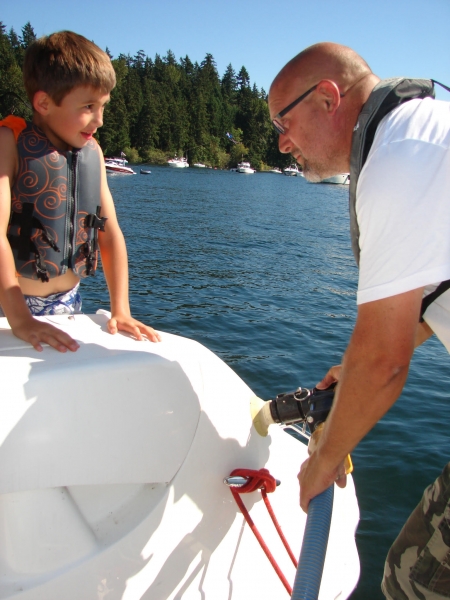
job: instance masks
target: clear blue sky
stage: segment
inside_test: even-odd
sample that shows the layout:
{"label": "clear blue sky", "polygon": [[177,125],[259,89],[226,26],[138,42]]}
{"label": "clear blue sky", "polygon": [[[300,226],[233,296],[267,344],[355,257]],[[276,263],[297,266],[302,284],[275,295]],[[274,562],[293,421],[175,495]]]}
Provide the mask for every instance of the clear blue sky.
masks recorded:
{"label": "clear blue sky", "polygon": [[[450,0],[312,0],[306,1],[230,0],[226,1],[210,0],[98,0],[67,2],[52,0],[3,0],[0,17],[8,31],[12,26],[19,35],[25,23],[29,20],[38,36],[62,29],[70,29],[87,37],[103,48],[108,47],[115,57],[120,53],[134,55],[140,50],[153,59],[156,53],[164,56],[170,48],[178,59],[187,55],[194,62],[201,62],[206,53],[212,53],[221,76],[230,62],[237,72],[243,64],[250,74],[251,82],[268,91],[271,81],[281,67],[303,48],[320,41],[332,41],[350,46],[363,56],[376,74],[383,78],[403,75],[434,78],[450,85]],[[438,91],[436,97],[449,100],[450,94]]]}

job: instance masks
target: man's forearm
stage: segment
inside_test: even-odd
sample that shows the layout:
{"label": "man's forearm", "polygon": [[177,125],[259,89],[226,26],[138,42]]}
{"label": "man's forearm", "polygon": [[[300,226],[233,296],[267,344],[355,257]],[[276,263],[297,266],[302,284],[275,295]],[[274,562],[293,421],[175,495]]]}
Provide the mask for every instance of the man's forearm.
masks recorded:
{"label": "man's forearm", "polygon": [[[311,499],[329,486],[340,476],[344,459],[396,401],[401,392],[407,376],[410,360],[413,352],[423,289],[417,289],[410,292],[360,306],[354,331],[345,355],[332,408],[315,451],[302,466],[299,476],[300,484],[300,502],[305,511]],[[343,481],[338,479],[340,486]]]}
{"label": "man's forearm", "polygon": [[311,499],[331,485],[339,478],[337,482],[341,487],[346,484],[343,477],[343,461],[395,402],[400,394],[407,376],[408,365],[399,366],[392,363],[389,369],[387,362],[377,360],[373,355],[371,360],[362,352],[358,345],[351,342],[345,355],[332,408],[316,448],[308,461],[303,464],[299,475],[300,487],[300,506],[306,511]]}
{"label": "man's forearm", "polygon": [[[352,339],[346,352],[343,363],[333,408],[328,419],[324,439],[328,444],[333,445],[333,455],[339,446],[340,431],[345,432],[341,441],[341,459],[345,458],[378,421],[392,406],[400,395],[406,380],[408,372],[408,365],[399,361],[387,351],[382,353],[378,356],[358,346],[358,342]],[[419,346],[433,335],[431,328],[425,322],[418,324],[414,341],[414,347]]]}
{"label": "man's forearm", "polygon": [[382,357],[375,357],[371,359],[363,354],[360,348],[350,343],[343,361],[341,374],[332,409],[326,423],[318,448],[318,458],[330,467],[337,467],[379,420],[394,404],[401,393],[408,374],[408,365],[403,365]]}

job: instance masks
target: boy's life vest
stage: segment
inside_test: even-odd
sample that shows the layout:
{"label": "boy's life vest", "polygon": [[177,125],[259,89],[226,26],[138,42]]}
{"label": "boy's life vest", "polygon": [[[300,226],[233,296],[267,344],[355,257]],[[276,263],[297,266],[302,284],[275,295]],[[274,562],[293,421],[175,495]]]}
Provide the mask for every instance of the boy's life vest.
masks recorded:
{"label": "boy's life vest", "polygon": [[58,150],[38,127],[16,117],[7,117],[0,125],[10,127],[16,135],[19,163],[18,173],[11,191],[11,213],[7,236],[13,252],[17,274],[24,277],[44,281],[62,275],[70,268],[81,278],[94,274],[97,266],[98,244],[98,231],[104,231],[106,219],[101,217],[100,196],[101,166],[97,143],[92,140],[83,148],[65,152]]}
{"label": "boy's life vest", "polygon": [[[358,120],[353,132],[351,153],[349,197],[350,228],[353,252],[358,266],[360,257],[359,234],[359,229],[356,212],[356,190],[359,176],[367,158],[375,136],[376,130],[381,120],[391,111],[405,102],[414,99],[435,98],[434,82],[450,91],[450,88],[433,80],[398,78],[393,78],[380,81],[374,88],[359,115]],[[440,284],[434,292],[423,299],[421,308],[420,321],[423,322],[423,315],[430,304],[450,287],[450,279]]]}

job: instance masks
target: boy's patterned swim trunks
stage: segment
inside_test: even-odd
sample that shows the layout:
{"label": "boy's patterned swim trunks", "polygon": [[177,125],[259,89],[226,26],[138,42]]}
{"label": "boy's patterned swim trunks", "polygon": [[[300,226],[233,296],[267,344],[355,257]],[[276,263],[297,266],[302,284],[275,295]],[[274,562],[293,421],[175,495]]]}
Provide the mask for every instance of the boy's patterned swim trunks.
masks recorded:
{"label": "boy's patterned swim trunks", "polygon": [[[25,300],[29,308],[32,315],[39,316],[65,314],[75,314],[81,312],[82,302],[81,296],[79,290],[79,284],[77,284],[71,291],[53,294],[47,297],[28,296],[24,295]],[[0,316],[4,316],[2,309],[0,308]]]}

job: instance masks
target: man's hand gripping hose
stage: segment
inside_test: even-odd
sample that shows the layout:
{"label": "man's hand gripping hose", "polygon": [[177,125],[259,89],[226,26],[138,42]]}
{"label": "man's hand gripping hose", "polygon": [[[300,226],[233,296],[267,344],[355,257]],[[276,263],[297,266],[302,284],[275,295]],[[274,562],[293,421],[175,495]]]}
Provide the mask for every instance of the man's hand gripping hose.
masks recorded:
{"label": "man's hand gripping hose", "polygon": [[[300,388],[294,391],[277,395],[275,399],[266,402],[256,397],[251,400],[251,415],[255,429],[262,436],[267,436],[270,425],[275,423],[287,425],[292,425],[302,423],[308,426],[311,435],[308,447],[310,455],[314,450],[323,427],[332,405],[336,383],[324,390]],[[317,600],[319,593],[328,540],[333,504],[334,487],[333,485],[314,498],[310,502],[301,551],[291,598],[293,600]],[[344,464],[346,475],[354,471],[350,455],[348,455]]]}

